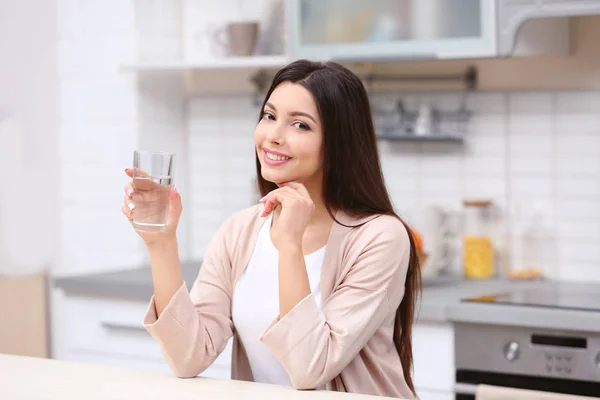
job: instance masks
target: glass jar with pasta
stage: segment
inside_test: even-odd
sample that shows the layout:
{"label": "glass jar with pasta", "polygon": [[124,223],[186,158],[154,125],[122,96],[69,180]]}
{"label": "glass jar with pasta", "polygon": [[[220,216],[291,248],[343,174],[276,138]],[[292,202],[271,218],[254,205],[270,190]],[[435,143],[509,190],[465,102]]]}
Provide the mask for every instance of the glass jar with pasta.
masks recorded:
{"label": "glass jar with pasta", "polygon": [[467,200],[463,201],[464,211],[463,261],[464,265],[464,274],[466,278],[473,279],[483,279],[495,277],[495,259],[494,244],[492,238],[490,221],[492,201],[487,200]]}

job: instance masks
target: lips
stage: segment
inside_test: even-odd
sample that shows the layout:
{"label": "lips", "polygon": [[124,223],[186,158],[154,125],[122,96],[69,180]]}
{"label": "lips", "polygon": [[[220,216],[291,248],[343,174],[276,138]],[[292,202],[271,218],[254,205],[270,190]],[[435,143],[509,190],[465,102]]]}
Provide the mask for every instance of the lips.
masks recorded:
{"label": "lips", "polygon": [[274,151],[263,148],[263,160],[267,165],[276,166],[283,165],[293,158],[280,152]]}

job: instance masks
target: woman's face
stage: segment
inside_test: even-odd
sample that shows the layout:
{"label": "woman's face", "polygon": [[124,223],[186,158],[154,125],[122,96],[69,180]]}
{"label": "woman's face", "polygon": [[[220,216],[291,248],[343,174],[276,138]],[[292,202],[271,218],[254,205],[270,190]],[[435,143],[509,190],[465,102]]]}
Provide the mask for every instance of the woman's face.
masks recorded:
{"label": "woman's face", "polygon": [[322,127],[316,104],[310,92],[301,85],[289,82],[284,82],[275,88],[262,111],[262,117],[255,130],[254,136],[257,154],[261,164],[261,171],[263,179],[278,184],[293,181],[309,186],[318,185],[322,178]]}

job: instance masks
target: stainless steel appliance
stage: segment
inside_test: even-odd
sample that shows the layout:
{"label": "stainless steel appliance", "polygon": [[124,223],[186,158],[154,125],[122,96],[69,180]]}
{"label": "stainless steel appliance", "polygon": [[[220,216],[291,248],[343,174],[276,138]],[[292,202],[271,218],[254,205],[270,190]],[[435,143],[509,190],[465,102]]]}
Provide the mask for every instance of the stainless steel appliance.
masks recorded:
{"label": "stainless steel appliance", "polygon": [[[483,384],[504,387],[597,397],[600,397],[600,332],[588,332],[573,330],[555,330],[524,327],[467,323],[455,323],[456,400],[466,400],[475,399],[476,385]],[[550,286],[543,288],[471,298],[463,300],[469,302],[482,302],[520,307],[546,307],[583,310],[600,313],[600,292],[576,292],[568,290],[561,290],[560,286]]]}

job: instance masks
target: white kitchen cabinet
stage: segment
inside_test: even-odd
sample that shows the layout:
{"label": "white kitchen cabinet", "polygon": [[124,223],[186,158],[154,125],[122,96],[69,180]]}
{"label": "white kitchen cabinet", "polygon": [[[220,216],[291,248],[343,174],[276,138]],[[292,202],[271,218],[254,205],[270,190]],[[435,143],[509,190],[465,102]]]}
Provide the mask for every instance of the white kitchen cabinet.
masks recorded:
{"label": "white kitchen cabinet", "polygon": [[455,378],[454,345],[454,332],[452,324],[448,322],[418,321],[413,327],[413,334],[414,383],[421,400],[437,400],[446,399],[448,395],[453,396]]}
{"label": "white kitchen cabinet", "polygon": [[289,0],[286,17],[288,51],[291,58],[330,59],[341,62],[361,62],[394,61],[411,59],[455,59],[565,53],[569,50],[569,26],[567,17],[600,13],[600,0],[457,0]]}
{"label": "white kitchen cabinet", "polygon": [[340,61],[366,60],[364,61],[411,59],[425,59],[469,56],[492,56],[495,52],[495,7],[491,0],[460,0],[449,2],[445,0],[293,0],[288,3],[288,46],[292,58],[334,59]]}
{"label": "white kitchen cabinet", "polygon": [[454,393],[444,392],[440,392],[425,390],[419,390],[417,387],[417,395],[419,400],[455,400],[455,395]]}
{"label": "white kitchen cabinet", "polygon": [[[148,302],[139,302],[113,299],[67,296],[65,302],[65,311],[64,315],[65,333],[64,342],[61,346],[64,350],[61,358],[75,361],[148,370],[170,371],[158,344],[145,329],[142,322],[148,306]],[[213,378],[230,379],[230,372],[232,340],[212,365],[200,375]]]}

